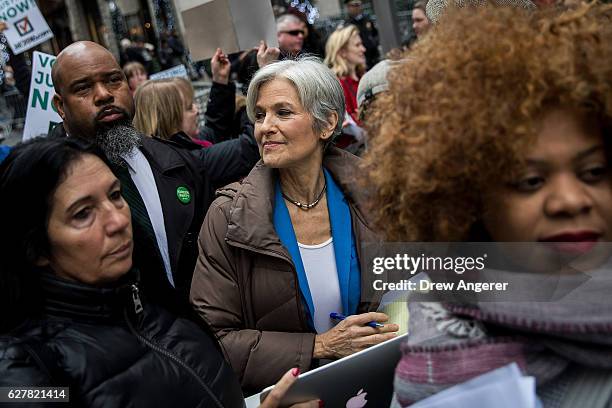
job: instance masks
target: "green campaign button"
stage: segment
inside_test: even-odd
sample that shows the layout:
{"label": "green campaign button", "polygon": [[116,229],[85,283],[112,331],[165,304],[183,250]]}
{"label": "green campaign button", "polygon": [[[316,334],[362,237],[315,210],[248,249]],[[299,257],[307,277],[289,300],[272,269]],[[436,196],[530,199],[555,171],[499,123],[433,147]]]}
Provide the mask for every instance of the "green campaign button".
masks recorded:
{"label": "green campaign button", "polygon": [[183,186],[179,186],[176,191],[178,200],[184,204],[188,204],[191,200],[191,196],[190,192],[187,188]]}

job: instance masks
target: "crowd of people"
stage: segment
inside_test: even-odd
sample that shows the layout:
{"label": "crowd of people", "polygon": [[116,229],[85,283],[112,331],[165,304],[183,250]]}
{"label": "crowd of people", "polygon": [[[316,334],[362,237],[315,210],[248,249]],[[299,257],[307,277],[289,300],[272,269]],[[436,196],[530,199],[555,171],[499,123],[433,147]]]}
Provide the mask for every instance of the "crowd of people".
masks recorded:
{"label": "crowd of people", "polygon": [[[213,81],[201,129],[191,81],[181,77],[149,81],[146,61],[121,63],[102,45],[82,40],[62,49],[53,66],[54,106],[63,121],[49,135],[16,145],[0,163],[0,213],[6,217],[0,236],[0,386],[68,386],[72,406],[244,406],[244,397],[274,386],[260,407],[277,407],[299,374],[395,338],[401,328],[379,309],[383,293],[373,290],[364,248],[386,242],[557,242],[563,251],[587,256],[596,244],[612,241],[612,40],[612,6],[599,3],[541,6],[532,3],[418,2],[412,14],[418,42],[379,63],[375,26],[361,11],[361,1],[347,0],[350,23],[333,32],[324,48],[306,40],[313,28],[293,13],[278,17],[278,49],[264,44],[233,59],[218,48],[210,64]],[[512,362],[536,379],[537,395],[544,407],[608,407],[612,402],[610,269],[606,258],[587,282],[557,302],[409,302],[409,330],[395,374],[392,407],[404,407]],[[516,261],[512,274],[529,275],[530,268]],[[325,401],[311,400],[295,407],[323,406]],[[340,322],[330,317],[332,311],[348,316]],[[559,280],[574,279],[573,271],[564,271]],[[239,79],[246,94],[238,93],[234,79]]]}

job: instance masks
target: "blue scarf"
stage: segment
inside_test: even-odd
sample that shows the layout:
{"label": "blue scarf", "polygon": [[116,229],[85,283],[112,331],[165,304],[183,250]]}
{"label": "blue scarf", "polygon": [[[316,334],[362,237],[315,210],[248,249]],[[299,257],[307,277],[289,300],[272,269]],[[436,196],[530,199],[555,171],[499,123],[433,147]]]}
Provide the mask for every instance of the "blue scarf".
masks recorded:
{"label": "blue scarf", "polygon": [[[327,192],[327,201],[339,283],[343,308],[342,313],[346,315],[355,314],[360,300],[361,287],[360,276],[360,270],[352,226],[350,210],[343,193],[339,188],[328,171],[324,169]],[[288,251],[293,261],[297,274],[299,287],[302,295],[302,300],[307,304],[308,318],[311,329],[314,329],[313,319],[315,307],[313,303],[295,234],[288,211],[281,192],[280,181],[277,180],[275,188],[275,198],[273,214],[273,223],[281,242]]]}

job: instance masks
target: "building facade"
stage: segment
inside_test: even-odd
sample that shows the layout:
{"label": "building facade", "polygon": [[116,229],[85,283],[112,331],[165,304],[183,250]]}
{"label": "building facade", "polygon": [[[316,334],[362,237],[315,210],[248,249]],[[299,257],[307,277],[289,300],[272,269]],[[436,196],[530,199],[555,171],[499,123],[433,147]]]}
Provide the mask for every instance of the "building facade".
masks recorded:
{"label": "building facade", "polygon": [[155,45],[159,43],[161,32],[175,29],[174,9],[171,0],[38,0],[39,7],[46,19],[55,36],[52,40],[40,47],[41,51],[56,54],[72,42],[82,40],[90,40],[101,44],[108,48],[115,56],[119,58],[120,48],[120,40],[125,38],[130,39],[141,37],[144,41]]}

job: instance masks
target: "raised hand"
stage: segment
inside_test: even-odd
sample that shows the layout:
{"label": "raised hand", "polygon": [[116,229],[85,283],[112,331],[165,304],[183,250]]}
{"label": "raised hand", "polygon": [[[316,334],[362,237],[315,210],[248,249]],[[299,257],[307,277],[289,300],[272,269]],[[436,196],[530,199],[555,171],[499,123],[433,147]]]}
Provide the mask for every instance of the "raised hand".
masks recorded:
{"label": "raised hand", "polygon": [[268,47],[266,43],[262,40],[257,51],[257,61],[259,68],[261,68],[268,64],[269,64],[278,60],[280,53],[280,49],[276,47]]}
{"label": "raised hand", "polygon": [[228,84],[229,80],[231,65],[227,56],[222,51],[220,48],[217,48],[215,53],[212,58],[211,63],[212,77],[213,81],[222,84]]}

